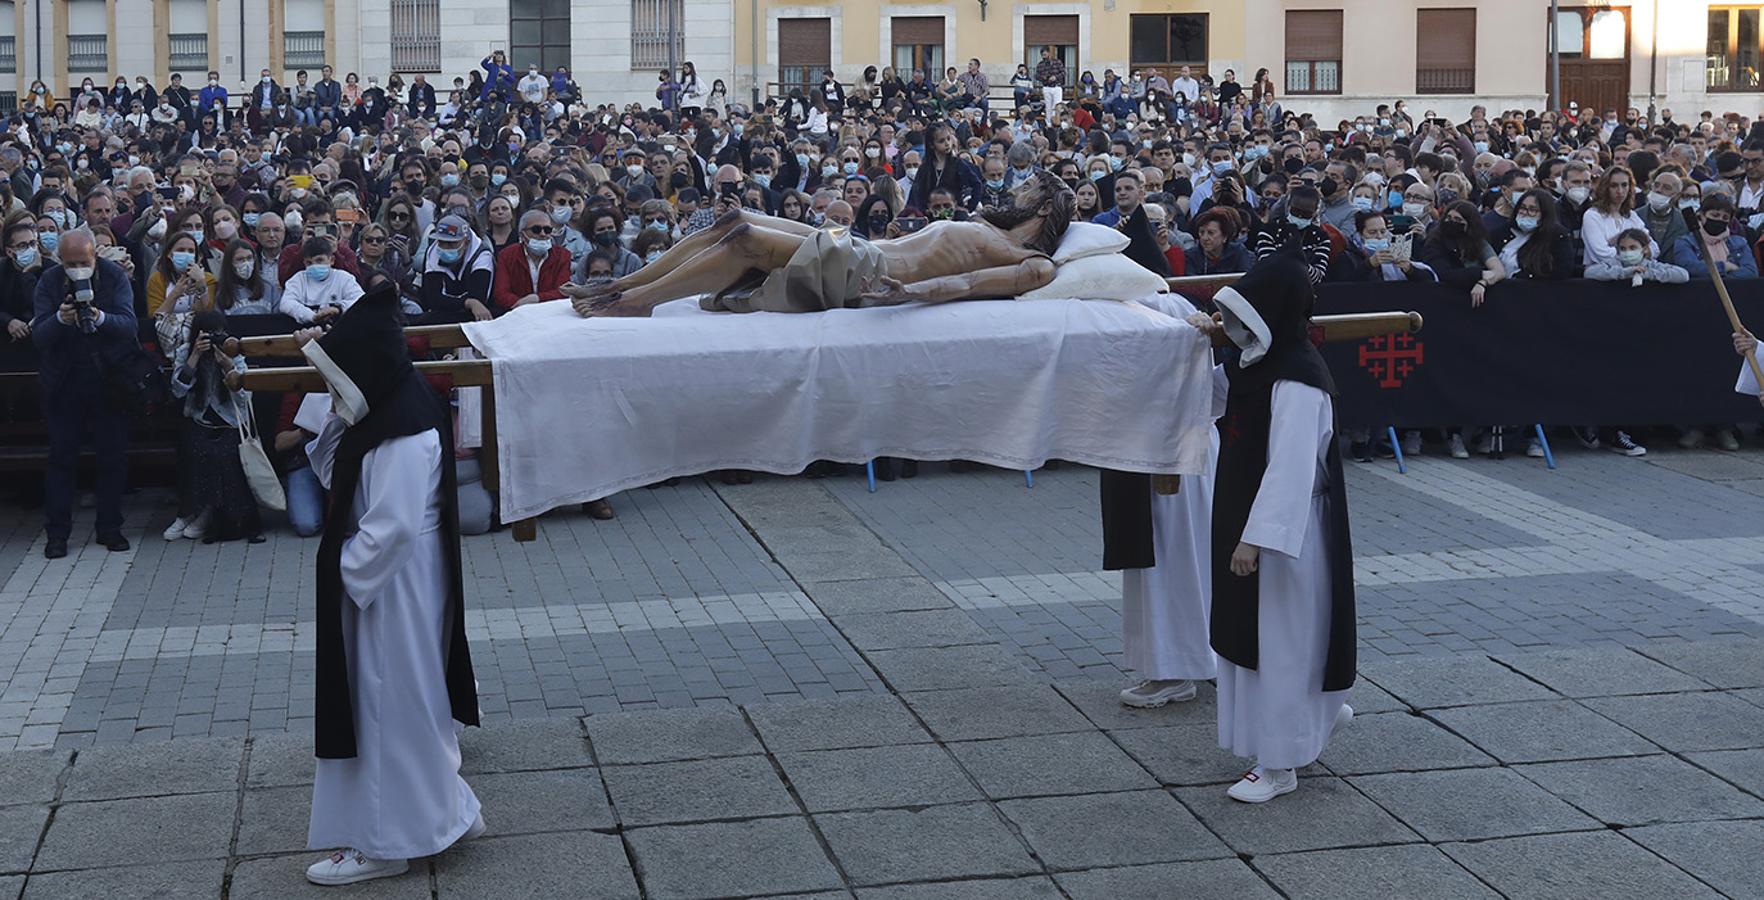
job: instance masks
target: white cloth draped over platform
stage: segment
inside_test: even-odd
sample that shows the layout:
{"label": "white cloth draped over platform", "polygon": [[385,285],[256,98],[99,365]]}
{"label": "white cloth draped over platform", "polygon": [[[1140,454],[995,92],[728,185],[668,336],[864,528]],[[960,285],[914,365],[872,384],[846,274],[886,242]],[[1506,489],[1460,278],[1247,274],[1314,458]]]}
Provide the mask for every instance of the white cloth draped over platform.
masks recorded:
{"label": "white cloth draped over platform", "polygon": [[964,459],[1025,470],[1055,458],[1131,472],[1198,475],[1206,469],[1213,393],[1209,343],[1187,323],[1145,306],[1111,301],[979,301],[804,313],[712,313],[689,300],[666,304],[648,319],[580,318],[563,302],[529,305],[493,321],[465,325],[466,336],[493,363],[503,520],[510,521],[676,476],[729,468],[793,474],[819,458],[857,464],[881,456],[923,459]]}

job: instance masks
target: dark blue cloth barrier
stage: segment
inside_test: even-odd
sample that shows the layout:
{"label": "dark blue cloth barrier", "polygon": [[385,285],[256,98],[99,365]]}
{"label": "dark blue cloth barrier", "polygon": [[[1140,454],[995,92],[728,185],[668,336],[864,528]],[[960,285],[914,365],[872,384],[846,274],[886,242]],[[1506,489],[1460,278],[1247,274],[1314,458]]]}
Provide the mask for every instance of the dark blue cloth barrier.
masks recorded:
{"label": "dark blue cloth barrier", "polygon": [[[1671,285],[1573,280],[1556,282],[1507,281],[1488,289],[1484,305],[1472,308],[1466,287],[1440,284],[1326,283],[1318,287],[1315,314],[1417,310],[1425,319],[1421,332],[1324,345],[1323,351],[1338,385],[1337,414],[1341,427],[1415,427],[1508,424],[1641,425],[1692,425],[1761,421],[1764,405],[1733,390],[1742,360],[1732,350],[1730,325],[1710,280]],[[1755,333],[1764,332],[1764,280],[1726,282],[1742,320]]]}

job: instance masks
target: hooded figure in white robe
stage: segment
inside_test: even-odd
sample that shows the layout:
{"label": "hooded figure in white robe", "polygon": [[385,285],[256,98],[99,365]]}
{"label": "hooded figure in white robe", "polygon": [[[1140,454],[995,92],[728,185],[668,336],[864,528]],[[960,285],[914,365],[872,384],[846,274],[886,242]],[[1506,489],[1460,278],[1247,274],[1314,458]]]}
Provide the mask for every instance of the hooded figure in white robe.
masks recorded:
{"label": "hooded figure in white robe", "polygon": [[1223,748],[1258,762],[1228,793],[1234,799],[1258,803],[1297,789],[1296,770],[1316,760],[1336,727],[1352,718],[1345,699],[1355,677],[1356,625],[1348,511],[1333,408],[1334,384],[1308,333],[1314,294],[1303,263],[1282,252],[1269,257],[1215,296],[1225,334],[1241,352],[1223,367],[1229,386],[1214,487],[1212,645],[1218,656],[1218,741]]}
{"label": "hooded figure in white robe", "polygon": [[411,365],[399,322],[397,292],[387,287],[366,295],[343,314],[323,337],[304,344],[301,351],[328,381],[334,410],[307,451],[315,473],[331,494],[319,555],[315,722],[316,771],[308,846],[342,849],[308,869],[308,879],[320,884],[343,884],[403,873],[410,858],[431,855],[484,830],[478,799],[459,775],[460,755],[454,722],[478,725],[477,699],[463,623],[463,594],[451,429],[446,407]]}

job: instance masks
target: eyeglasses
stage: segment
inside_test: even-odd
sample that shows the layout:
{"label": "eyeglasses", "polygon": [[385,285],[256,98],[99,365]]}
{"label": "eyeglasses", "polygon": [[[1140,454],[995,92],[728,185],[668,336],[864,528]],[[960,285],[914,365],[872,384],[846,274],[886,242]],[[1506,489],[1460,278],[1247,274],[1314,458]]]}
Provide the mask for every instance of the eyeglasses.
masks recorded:
{"label": "eyeglasses", "polygon": [[551,236],[554,232],[553,226],[547,225],[535,225],[527,228],[526,232],[535,236]]}
{"label": "eyeglasses", "polygon": [[407,221],[412,217],[408,214],[404,213],[393,212],[388,214],[388,219],[394,222]]}
{"label": "eyeglasses", "polygon": [[383,237],[363,237],[360,242],[365,245],[379,245],[387,243],[387,238]]}

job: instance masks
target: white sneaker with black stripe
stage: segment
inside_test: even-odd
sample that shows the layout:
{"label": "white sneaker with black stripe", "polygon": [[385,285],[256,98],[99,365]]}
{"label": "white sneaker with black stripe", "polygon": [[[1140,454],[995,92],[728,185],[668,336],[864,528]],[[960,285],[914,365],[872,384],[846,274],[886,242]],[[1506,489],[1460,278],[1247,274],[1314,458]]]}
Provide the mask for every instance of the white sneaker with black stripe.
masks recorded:
{"label": "white sneaker with black stripe", "polygon": [[1182,702],[1192,700],[1196,695],[1196,685],[1190,680],[1146,680],[1131,688],[1120,691],[1120,701],[1123,705],[1131,708],[1148,709],[1158,708],[1173,702]]}

